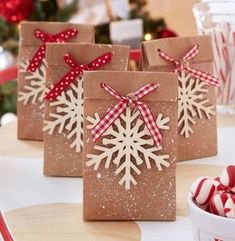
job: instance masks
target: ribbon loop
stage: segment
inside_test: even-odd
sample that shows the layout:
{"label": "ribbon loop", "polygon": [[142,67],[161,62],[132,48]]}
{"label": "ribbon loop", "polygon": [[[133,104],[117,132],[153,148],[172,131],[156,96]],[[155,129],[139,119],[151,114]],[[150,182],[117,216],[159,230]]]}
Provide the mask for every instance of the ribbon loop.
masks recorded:
{"label": "ribbon loop", "polygon": [[[64,56],[65,61],[71,68],[69,72],[65,74],[65,76],[60,80],[58,82],[46,95],[44,98],[46,100],[50,100],[50,101],[54,100],[64,91],[69,87],[71,83],[72,83],[76,80],[79,75],[83,74],[84,71],[94,70],[99,68],[106,64],[112,60],[112,54],[111,52],[107,52],[94,60],[87,64],[81,64],[77,63],[75,59],[69,53]],[[95,63],[95,65],[92,64]]]}
{"label": "ribbon loop", "polygon": [[62,32],[58,34],[54,35],[50,35],[39,29],[36,29],[34,32],[35,37],[39,38],[43,43],[42,44],[38,49],[31,60],[27,68],[27,71],[32,73],[35,72],[42,62],[42,61],[45,57],[46,49],[46,43],[50,42],[54,42],[63,43],[67,40],[71,38],[76,36],[78,34],[78,30],[76,29],[69,29]]}
{"label": "ribbon loop", "polygon": [[91,131],[93,138],[93,142],[96,142],[102,135],[113,123],[123,112],[129,105],[134,104],[139,111],[142,117],[144,122],[148,129],[155,143],[159,147],[162,142],[162,136],[158,127],[155,121],[152,113],[147,104],[139,100],[143,97],[159,87],[158,84],[154,83],[149,84],[142,87],[134,93],[131,93],[126,96],[123,96],[104,83],[101,83],[101,87],[109,94],[119,100],[119,102],[108,110],[106,114],[95,126]]}
{"label": "ribbon loop", "polygon": [[183,62],[187,62],[194,58],[199,52],[199,44],[194,45],[188,52],[187,52],[183,58]]}
{"label": "ribbon loop", "polygon": [[100,85],[100,87],[104,89],[106,92],[114,97],[119,100],[123,99],[121,95],[109,86],[102,82]]}
{"label": "ribbon loop", "polygon": [[193,68],[189,66],[189,61],[193,59],[199,52],[199,46],[200,45],[196,44],[181,58],[183,59],[178,60],[171,57],[166,53],[159,49],[158,50],[159,56],[169,62],[174,63],[176,68],[175,68],[174,72],[180,72],[184,71],[188,72],[193,76],[201,80],[210,85],[212,85],[218,87],[219,85],[219,79],[214,76],[197,69]]}
{"label": "ribbon loop", "polygon": [[38,29],[37,28],[34,32],[35,37],[39,38],[41,41],[46,42],[50,40],[50,36],[44,32]]}

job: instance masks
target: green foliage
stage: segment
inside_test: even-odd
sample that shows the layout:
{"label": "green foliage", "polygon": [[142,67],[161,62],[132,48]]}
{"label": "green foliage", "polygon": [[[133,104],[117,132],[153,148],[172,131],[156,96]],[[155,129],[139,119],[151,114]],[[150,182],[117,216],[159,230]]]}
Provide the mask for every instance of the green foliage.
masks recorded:
{"label": "green foliage", "polygon": [[[60,9],[59,8],[56,0],[34,0],[34,10],[32,14],[29,18],[29,20],[34,21],[56,21],[65,22],[69,20],[72,15],[77,12],[78,0],[74,0],[71,4],[65,6],[64,8]],[[18,24],[12,24],[5,21],[4,19],[0,18],[0,46],[7,50],[11,52],[16,56],[18,52],[18,47],[19,31]],[[16,88],[17,84],[15,80],[8,83],[0,86],[0,117],[7,112],[11,112],[16,113],[16,99],[17,101]]]}
{"label": "green foliage", "polygon": [[[71,16],[77,12],[78,0],[74,0],[71,4],[65,6],[64,8],[60,9],[59,8],[56,0],[34,0],[34,10],[28,20],[35,21],[56,21],[65,22],[69,20]],[[18,47],[19,31],[18,24],[12,24],[5,21],[5,20],[0,17],[0,46],[11,52],[16,56],[18,51]]]}
{"label": "green foliage", "polygon": [[17,91],[17,85],[16,81],[12,81],[5,84],[0,85],[0,116],[7,112],[11,112],[16,113],[16,109]]}
{"label": "green foliage", "polygon": [[36,0],[35,3],[35,8],[32,15],[30,16],[29,20],[36,21],[54,21],[65,22],[69,20],[72,14],[76,13],[78,9],[78,0],[74,0],[71,4],[65,6],[64,8],[60,9],[59,8],[56,0],[49,0],[45,1],[41,0]]}
{"label": "green foliage", "polygon": [[58,21],[64,22],[68,21],[71,17],[71,16],[77,12],[78,8],[78,0],[74,0],[71,4],[66,6],[62,9],[56,13],[56,17],[55,20]]}
{"label": "green foliage", "polygon": [[17,54],[18,42],[18,27],[17,25],[8,23],[1,18],[0,19],[0,46],[8,50],[14,54],[15,55]]}

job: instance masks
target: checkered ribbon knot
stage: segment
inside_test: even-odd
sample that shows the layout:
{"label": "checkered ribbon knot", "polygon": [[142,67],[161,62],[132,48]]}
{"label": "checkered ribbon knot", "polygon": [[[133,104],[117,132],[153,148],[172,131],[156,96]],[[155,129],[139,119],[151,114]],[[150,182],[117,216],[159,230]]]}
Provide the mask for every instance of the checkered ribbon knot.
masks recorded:
{"label": "checkered ribbon knot", "polygon": [[159,85],[155,83],[151,83],[144,86],[140,88],[140,89],[133,93],[128,94],[127,96],[123,96],[109,86],[104,83],[101,83],[101,88],[103,88],[107,93],[116,98],[119,102],[113,106],[108,110],[106,114],[94,127],[91,132],[93,138],[93,142],[96,142],[102,135],[114,122],[123,112],[126,108],[134,106],[140,113],[142,117],[144,122],[148,129],[156,145],[160,148],[163,139],[159,129],[156,123],[153,115],[147,104],[139,100],[159,87]]}
{"label": "checkered ribbon knot", "polygon": [[91,62],[87,64],[80,64],[75,61],[71,55],[72,54],[66,54],[64,57],[65,62],[67,63],[69,67],[71,67],[70,71],[66,73],[64,77],[56,83],[54,87],[48,92],[44,98],[45,100],[49,100],[50,101],[54,100],[64,91],[70,86],[70,84],[74,82],[77,78],[78,77],[83,74],[84,71],[90,71],[95,70],[105,65],[111,61],[112,59],[112,52],[108,52],[98,57]]}
{"label": "checkered ribbon knot", "polygon": [[34,31],[34,35],[43,42],[38,49],[31,60],[27,68],[27,71],[32,73],[35,72],[42,62],[42,61],[45,57],[46,51],[46,43],[63,43],[67,40],[74,37],[78,34],[78,30],[76,29],[68,29],[59,33],[55,35],[51,35],[39,29],[37,29]]}
{"label": "checkered ribbon knot", "polygon": [[197,69],[193,68],[189,66],[189,61],[193,59],[199,52],[199,44],[195,44],[180,60],[177,60],[171,57],[166,53],[159,49],[158,50],[159,56],[163,58],[163,59],[172,63],[176,65],[175,72],[178,73],[179,73],[183,71],[189,72],[192,76],[201,80],[210,85],[212,85],[218,87],[219,85],[219,79],[215,77],[214,76]]}

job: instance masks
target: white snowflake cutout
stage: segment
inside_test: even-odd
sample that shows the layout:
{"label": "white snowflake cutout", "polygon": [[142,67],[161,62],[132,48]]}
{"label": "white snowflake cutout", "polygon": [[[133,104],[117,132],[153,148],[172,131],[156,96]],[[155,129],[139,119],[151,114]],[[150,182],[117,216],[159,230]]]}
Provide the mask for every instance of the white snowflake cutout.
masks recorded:
{"label": "white snowflake cutout", "polygon": [[[151,161],[153,161],[157,169],[161,171],[163,167],[169,167],[170,163],[166,160],[169,159],[169,155],[157,155],[158,151],[162,150],[162,147],[158,148],[155,144],[144,122],[139,116],[139,111],[132,112],[130,108],[128,107],[125,112],[121,114],[119,118],[115,120],[113,126],[110,126],[102,136],[102,145],[95,145],[94,148],[100,154],[88,154],[87,156],[88,160],[85,165],[89,167],[93,166],[93,169],[97,171],[102,162],[107,170],[112,162],[116,167],[115,175],[120,175],[121,177],[119,184],[124,185],[126,190],[131,189],[131,184],[136,185],[137,183],[135,176],[135,174],[140,175],[142,171],[137,167],[144,163],[148,169],[152,168],[152,164]],[[167,130],[170,128],[166,125],[170,120],[168,117],[164,118],[159,113],[156,122],[160,130]],[[94,117],[87,117],[88,122],[91,124],[86,127],[89,129],[93,128],[100,120],[98,113],[94,113]]]}
{"label": "white snowflake cutout", "polygon": [[202,120],[204,114],[208,120],[212,116],[210,115],[215,115],[215,107],[212,105],[208,105],[209,101],[205,96],[208,91],[207,86],[204,82],[197,79],[193,79],[190,74],[186,74],[183,70],[178,78],[179,80],[178,95],[179,93],[178,99],[179,97],[178,108],[178,126],[180,129],[180,134],[188,138],[192,133],[193,135],[193,130],[192,125],[196,125],[195,116]]}
{"label": "white snowflake cutout", "polygon": [[18,97],[18,101],[23,102],[24,106],[30,102],[34,104],[39,103],[40,103],[40,109],[42,109],[44,105],[43,103],[44,97],[45,91],[46,93],[45,84],[45,78],[46,64],[45,60],[43,60],[40,66],[36,71],[32,73],[27,71],[27,68],[29,64],[28,60],[24,61],[20,61],[20,72],[26,74],[25,78],[28,82],[29,83],[24,86],[24,91],[20,91]]}
{"label": "white snowflake cutout", "polygon": [[56,113],[49,113],[49,119],[43,121],[45,125],[43,130],[51,134],[56,131],[61,134],[65,130],[67,130],[66,135],[67,138],[72,140],[70,147],[75,148],[76,152],[80,152],[83,145],[83,105],[84,101],[83,96],[83,79],[81,76],[76,82],[71,84],[68,90],[64,91],[59,95],[55,101],[50,101],[49,104],[52,107],[56,107]]}

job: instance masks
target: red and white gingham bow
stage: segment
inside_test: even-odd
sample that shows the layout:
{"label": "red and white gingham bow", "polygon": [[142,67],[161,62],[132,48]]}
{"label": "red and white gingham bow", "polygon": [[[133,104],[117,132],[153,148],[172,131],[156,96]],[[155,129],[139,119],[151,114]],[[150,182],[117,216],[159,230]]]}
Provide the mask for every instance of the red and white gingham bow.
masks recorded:
{"label": "red and white gingham bow", "polygon": [[200,45],[196,44],[184,55],[182,59],[178,60],[175,59],[171,57],[167,54],[162,51],[163,50],[158,49],[159,55],[159,56],[168,61],[174,63],[176,67],[175,72],[179,73],[180,72],[184,70],[188,72],[193,76],[196,78],[198,78],[206,83],[214,86],[218,86],[219,84],[219,79],[209,74],[197,69],[190,67],[188,61],[189,61],[195,57],[199,52],[199,46]]}
{"label": "red and white gingham bow", "polygon": [[112,60],[112,52],[108,52],[100,56],[88,64],[79,64],[74,60],[70,54],[66,54],[64,57],[65,62],[71,67],[70,71],[53,87],[45,97],[44,99],[49,100],[55,100],[62,92],[66,90],[71,83],[74,82],[79,75],[83,74],[84,71],[89,71],[97,69],[102,66],[106,64]]}
{"label": "red and white gingham bow", "polygon": [[158,84],[154,83],[148,84],[142,87],[134,93],[129,94],[131,95],[123,96],[121,95],[111,88],[104,83],[101,83],[101,86],[105,91],[120,101],[117,104],[110,108],[106,114],[91,131],[93,138],[93,142],[97,141],[102,134],[107,130],[128,106],[133,105],[138,109],[148,129],[154,140],[155,144],[159,147],[162,142],[162,136],[158,127],[155,121],[152,113],[147,104],[143,103],[140,99],[154,90],[158,88]]}
{"label": "red and white gingham bow", "polygon": [[76,36],[78,34],[78,30],[76,29],[69,29],[55,35],[51,35],[46,33],[39,29],[38,29],[34,31],[34,35],[41,40],[42,40],[43,44],[39,47],[29,64],[26,71],[34,73],[36,70],[40,65],[42,61],[45,57],[46,49],[46,43],[51,42],[63,43],[67,40],[71,38]]}

